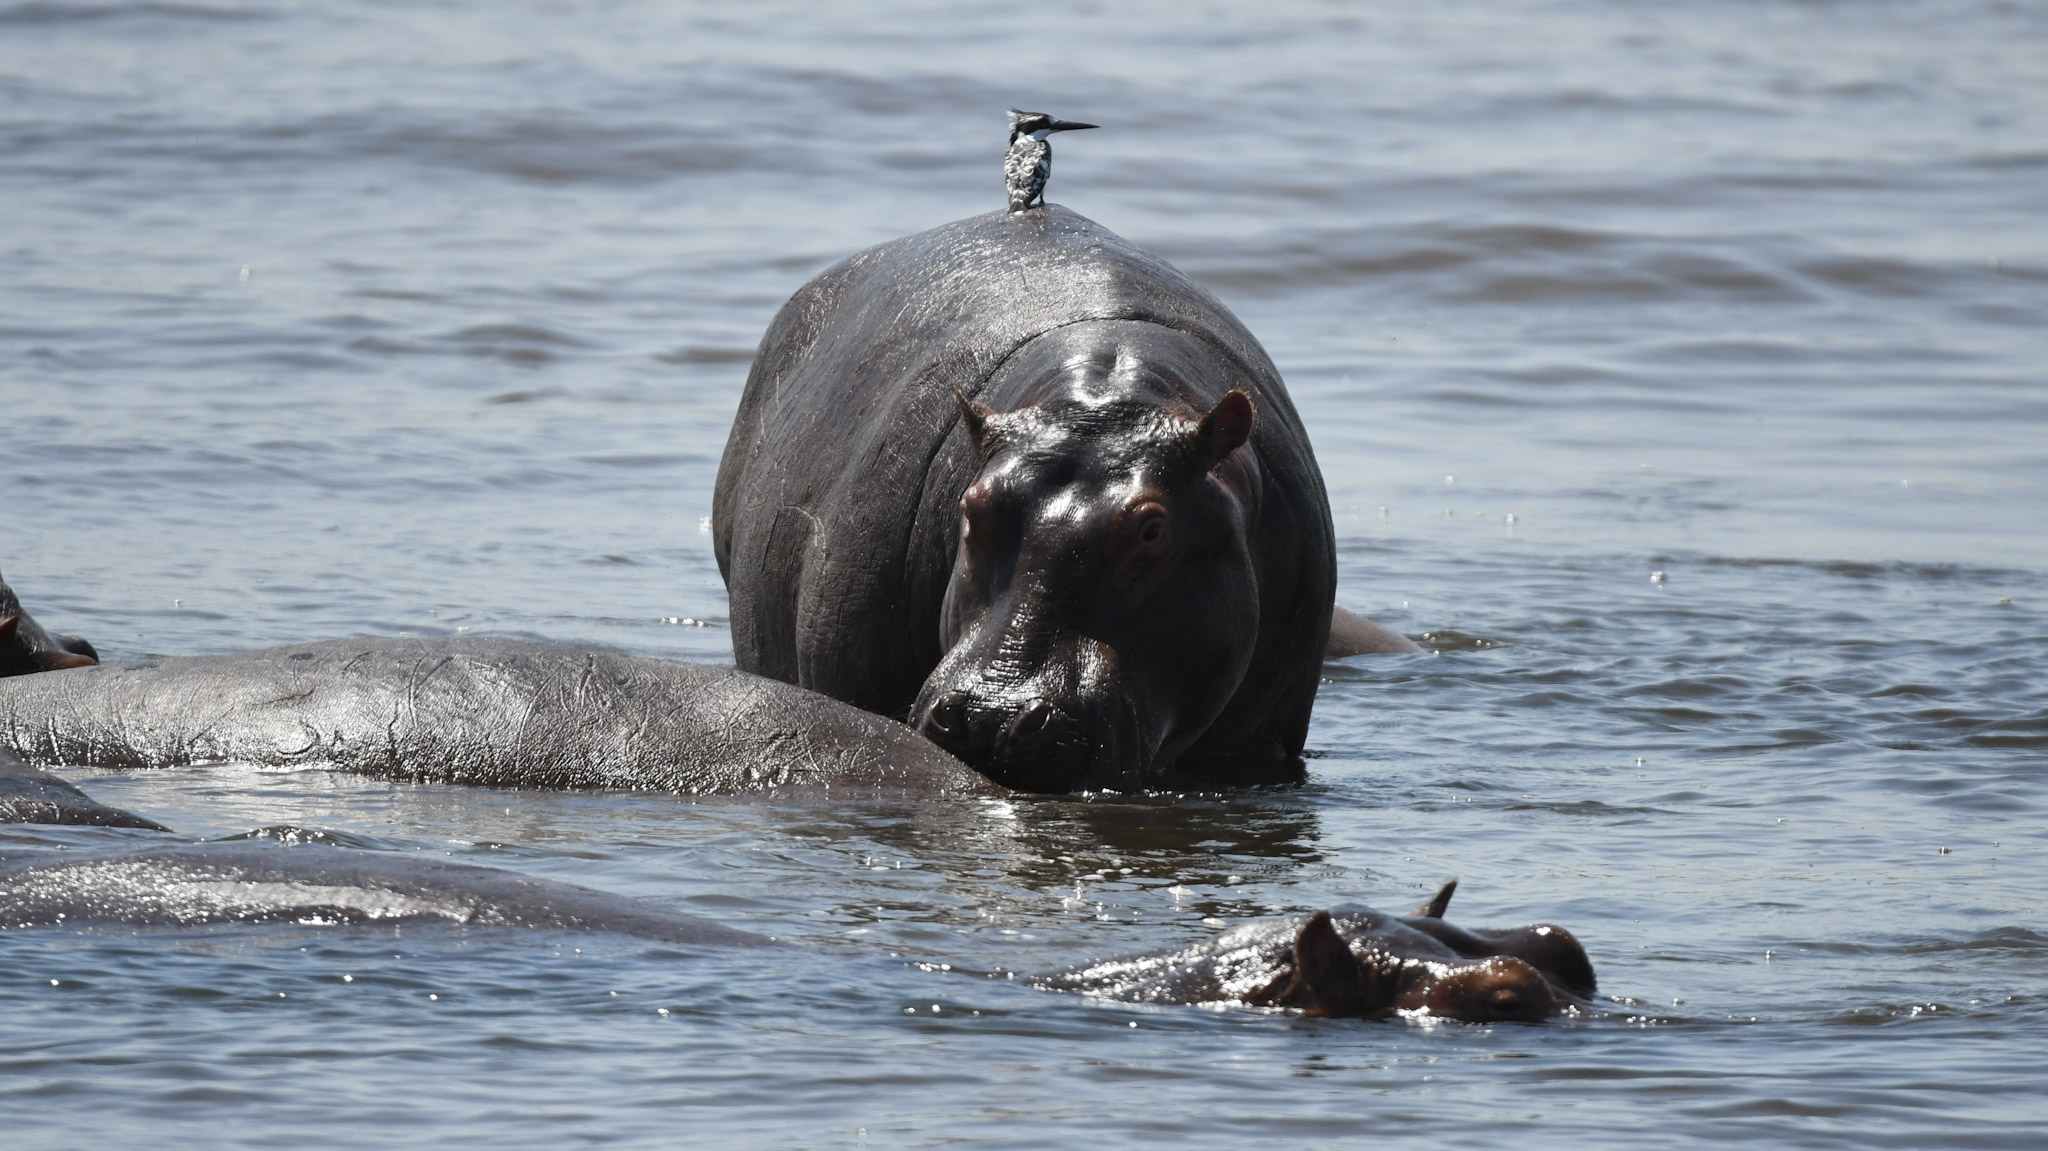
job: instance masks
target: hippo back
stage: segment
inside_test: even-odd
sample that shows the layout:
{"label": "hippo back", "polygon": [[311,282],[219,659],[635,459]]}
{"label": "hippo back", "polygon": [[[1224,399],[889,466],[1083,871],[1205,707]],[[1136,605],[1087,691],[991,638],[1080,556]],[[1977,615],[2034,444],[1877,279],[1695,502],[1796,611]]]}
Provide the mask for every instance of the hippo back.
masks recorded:
{"label": "hippo back", "polygon": [[721,464],[714,506],[715,551],[730,592],[734,649],[741,668],[806,687],[884,714],[903,715],[942,655],[939,618],[959,539],[959,500],[980,462],[961,421],[953,390],[1001,405],[1002,397],[984,394],[992,377],[1036,339],[1091,321],[1133,321],[1192,336],[1213,355],[1208,401],[1238,387],[1256,402],[1252,547],[1260,569],[1261,637],[1250,674],[1224,718],[1234,730],[1267,729],[1284,753],[1298,752],[1306,727],[1335,584],[1331,522],[1318,468],[1279,375],[1257,341],[1222,304],[1175,269],[1077,213],[1052,207],[977,216],[867,250],[818,275],[784,306],[761,343]]}

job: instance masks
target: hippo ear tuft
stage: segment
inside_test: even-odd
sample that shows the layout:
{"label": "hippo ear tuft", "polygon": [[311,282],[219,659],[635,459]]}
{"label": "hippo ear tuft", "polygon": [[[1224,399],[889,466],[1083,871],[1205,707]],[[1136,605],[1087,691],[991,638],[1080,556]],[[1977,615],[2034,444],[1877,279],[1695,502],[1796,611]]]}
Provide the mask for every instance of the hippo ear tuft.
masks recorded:
{"label": "hippo ear tuft", "polygon": [[1459,881],[1455,877],[1444,884],[1432,898],[1414,909],[1410,914],[1415,917],[1442,919]]}
{"label": "hippo ear tuft", "polygon": [[1225,394],[1202,420],[1194,436],[1195,454],[1204,471],[1214,467],[1248,440],[1255,420],[1255,409],[1249,396],[1241,390],[1233,389]]}
{"label": "hippo ear tuft", "polygon": [[962,423],[978,450],[986,457],[988,447],[987,434],[989,421],[996,415],[993,409],[967,396],[965,392],[956,386],[953,391],[961,415]]}

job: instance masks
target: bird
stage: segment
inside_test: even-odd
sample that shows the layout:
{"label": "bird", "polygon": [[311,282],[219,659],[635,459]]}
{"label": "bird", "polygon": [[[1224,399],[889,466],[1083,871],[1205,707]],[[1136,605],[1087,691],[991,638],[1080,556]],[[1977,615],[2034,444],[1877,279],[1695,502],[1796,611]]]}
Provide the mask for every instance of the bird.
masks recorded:
{"label": "bird", "polygon": [[1050,174],[1051,149],[1046,137],[1049,133],[1099,127],[1094,124],[1059,120],[1046,113],[1022,111],[1011,107],[1009,114],[1011,129],[1004,167],[1008,192],[1009,212],[1019,212],[1042,200],[1043,191]]}

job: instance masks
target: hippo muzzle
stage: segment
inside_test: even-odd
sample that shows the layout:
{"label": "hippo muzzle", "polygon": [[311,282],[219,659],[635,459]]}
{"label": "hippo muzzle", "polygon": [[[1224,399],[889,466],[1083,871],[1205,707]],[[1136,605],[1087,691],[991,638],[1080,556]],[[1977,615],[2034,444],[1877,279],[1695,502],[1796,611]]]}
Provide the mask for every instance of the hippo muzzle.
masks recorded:
{"label": "hippo muzzle", "polygon": [[1007,787],[1049,793],[1089,790],[1131,790],[1142,782],[1139,766],[1152,760],[1160,739],[1142,717],[1137,695],[1118,673],[1115,651],[1085,638],[1060,645],[1064,650],[1018,677],[1015,661],[982,658],[981,644],[957,646],[927,681],[913,710],[914,725],[925,736]]}

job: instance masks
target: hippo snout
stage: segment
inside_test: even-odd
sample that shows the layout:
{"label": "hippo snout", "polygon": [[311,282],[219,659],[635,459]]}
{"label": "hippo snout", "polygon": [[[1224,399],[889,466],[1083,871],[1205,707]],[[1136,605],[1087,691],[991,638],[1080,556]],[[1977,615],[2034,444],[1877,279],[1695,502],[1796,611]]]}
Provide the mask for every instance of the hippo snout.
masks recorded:
{"label": "hippo snout", "polygon": [[992,699],[956,688],[939,694],[917,719],[917,729],[935,743],[1005,786],[1038,792],[1066,792],[1093,786],[1119,786],[1127,782],[1106,777],[1097,767],[1105,766],[1101,743],[1084,720],[1051,699],[1036,695],[1020,700]]}

